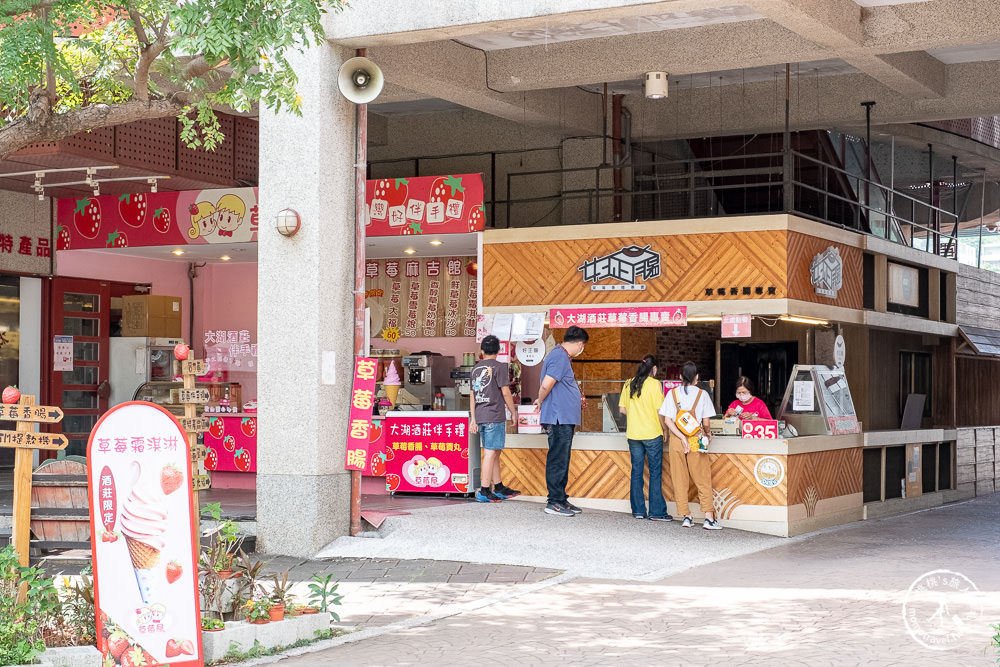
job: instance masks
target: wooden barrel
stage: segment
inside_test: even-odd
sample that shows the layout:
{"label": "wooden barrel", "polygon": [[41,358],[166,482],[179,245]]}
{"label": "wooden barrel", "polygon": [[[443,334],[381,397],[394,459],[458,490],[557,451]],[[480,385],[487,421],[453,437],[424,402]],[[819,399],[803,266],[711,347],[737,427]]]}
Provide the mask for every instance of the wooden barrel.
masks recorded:
{"label": "wooden barrel", "polygon": [[33,473],[31,496],[31,530],[34,536],[31,546],[43,550],[78,548],[90,548],[89,501],[85,462],[68,458],[44,461]]}

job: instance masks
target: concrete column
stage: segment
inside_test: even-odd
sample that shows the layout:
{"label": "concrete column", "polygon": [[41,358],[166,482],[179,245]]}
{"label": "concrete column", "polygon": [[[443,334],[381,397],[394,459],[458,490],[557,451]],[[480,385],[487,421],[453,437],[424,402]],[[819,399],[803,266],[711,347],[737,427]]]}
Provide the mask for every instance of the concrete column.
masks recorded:
{"label": "concrete column", "polygon": [[[258,376],[259,414],[257,493],[258,550],[307,557],[349,529],[350,474],[343,469],[350,385],[353,369],[353,328],[355,107],[341,96],[337,87],[338,68],[353,52],[324,43],[304,53],[288,56],[299,78],[297,91],[303,99],[301,116],[260,111],[260,206],[258,310],[259,366]],[[299,212],[302,228],[292,237],[283,237],[274,229],[275,214],[286,207]],[[320,367],[324,351],[335,353],[335,383],[326,385]]]}

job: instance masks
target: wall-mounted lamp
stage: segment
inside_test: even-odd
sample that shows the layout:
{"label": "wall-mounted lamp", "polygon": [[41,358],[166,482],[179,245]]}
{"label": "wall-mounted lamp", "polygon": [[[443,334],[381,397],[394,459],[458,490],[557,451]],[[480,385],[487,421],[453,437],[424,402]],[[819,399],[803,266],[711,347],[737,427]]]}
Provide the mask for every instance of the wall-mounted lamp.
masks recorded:
{"label": "wall-mounted lamp", "polygon": [[276,228],[279,233],[287,237],[293,236],[299,230],[301,223],[299,214],[294,209],[286,208],[279,212],[276,216]]}
{"label": "wall-mounted lamp", "polygon": [[645,96],[650,99],[662,99],[668,97],[668,74],[665,72],[647,72],[645,75],[645,87],[644,85]]}

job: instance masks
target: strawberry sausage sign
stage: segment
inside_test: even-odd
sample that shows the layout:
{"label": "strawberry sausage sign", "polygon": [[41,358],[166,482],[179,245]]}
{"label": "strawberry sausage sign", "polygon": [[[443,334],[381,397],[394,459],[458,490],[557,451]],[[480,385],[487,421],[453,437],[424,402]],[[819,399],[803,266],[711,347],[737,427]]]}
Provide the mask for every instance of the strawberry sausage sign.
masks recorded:
{"label": "strawberry sausage sign", "polygon": [[366,201],[368,212],[366,236],[386,236],[475,232],[482,231],[485,221],[483,185],[481,173],[439,176],[377,179],[366,181]]}
{"label": "strawberry sausage sign", "polygon": [[256,187],[212,190],[150,193],[135,193],[57,200],[56,250],[166,246],[211,243],[256,242],[258,214]]}
{"label": "strawberry sausage sign", "polygon": [[358,356],[356,359],[351,397],[349,429],[344,469],[355,470],[366,470],[370,440],[371,421],[373,412],[377,367],[377,360]]}
{"label": "strawberry sausage sign", "polygon": [[198,580],[189,443],[185,433],[171,413],[152,403],[130,402],[112,408],[98,422],[90,436],[87,453],[88,485],[98,647],[106,665],[171,665],[175,667],[203,665],[198,597]]}

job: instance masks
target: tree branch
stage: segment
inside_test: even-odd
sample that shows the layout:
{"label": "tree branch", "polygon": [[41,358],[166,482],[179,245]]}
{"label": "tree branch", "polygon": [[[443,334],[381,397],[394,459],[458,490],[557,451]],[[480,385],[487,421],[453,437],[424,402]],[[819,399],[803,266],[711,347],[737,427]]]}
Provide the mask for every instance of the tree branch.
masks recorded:
{"label": "tree branch", "polygon": [[144,27],[142,24],[141,17],[137,10],[136,11],[130,2],[127,7],[128,14],[133,24],[133,27],[139,42],[143,48],[147,47],[150,43]]}
{"label": "tree branch", "polygon": [[147,101],[149,97],[149,72],[153,63],[165,49],[167,44],[167,34],[166,29],[169,22],[169,13],[166,14],[160,27],[156,32],[156,40],[150,43],[146,32],[141,22],[141,16],[129,5],[129,14],[135,27],[137,37],[142,45],[133,80],[134,95],[141,101]]}

